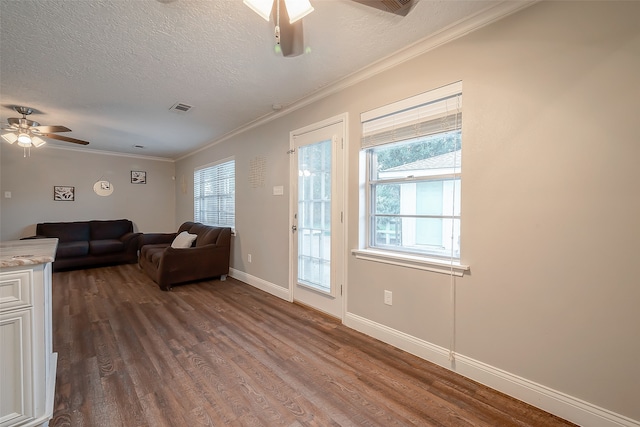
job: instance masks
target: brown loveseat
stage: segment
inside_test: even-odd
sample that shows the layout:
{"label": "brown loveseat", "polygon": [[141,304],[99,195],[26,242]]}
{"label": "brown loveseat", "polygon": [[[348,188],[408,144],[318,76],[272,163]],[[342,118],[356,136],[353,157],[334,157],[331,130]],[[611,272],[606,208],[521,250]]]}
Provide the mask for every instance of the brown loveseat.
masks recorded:
{"label": "brown loveseat", "polygon": [[[225,280],[229,270],[231,228],[210,226],[199,223],[185,222],[180,227],[177,233],[146,233],[141,236],[139,261],[139,265],[152,280],[157,283],[162,290],[169,291],[173,285],[216,277]],[[192,246],[184,248],[175,248],[170,246],[179,234],[185,232],[197,236]]]}
{"label": "brown loveseat", "polygon": [[101,220],[66,222],[52,222],[40,223],[36,225],[36,235],[29,238],[59,238],[53,267],[53,271],[57,271],[126,263],[136,263],[138,258],[138,239],[141,233],[133,233],[133,223],[125,218],[117,220]]}

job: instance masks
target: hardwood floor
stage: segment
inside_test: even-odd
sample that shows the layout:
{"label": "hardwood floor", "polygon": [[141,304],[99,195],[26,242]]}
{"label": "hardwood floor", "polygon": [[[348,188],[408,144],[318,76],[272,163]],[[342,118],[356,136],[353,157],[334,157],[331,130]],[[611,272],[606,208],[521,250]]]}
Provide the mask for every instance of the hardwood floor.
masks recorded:
{"label": "hardwood floor", "polygon": [[59,355],[54,415],[49,426],[338,426],[567,426],[572,424],[348,328],[333,319],[307,308],[286,302],[231,278],[224,282],[210,281],[176,287],[170,292],[163,292],[134,265],[54,273],[53,280],[54,349]]}

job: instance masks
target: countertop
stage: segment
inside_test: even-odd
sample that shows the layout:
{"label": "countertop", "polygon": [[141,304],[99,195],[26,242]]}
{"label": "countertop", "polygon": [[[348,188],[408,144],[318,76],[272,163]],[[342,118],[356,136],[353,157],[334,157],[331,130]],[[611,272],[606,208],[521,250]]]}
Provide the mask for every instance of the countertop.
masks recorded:
{"label": "countertop", "polygon": [[42,264],[55,261],[55,256],[58,240],[57,238],[47,238],[45,239],[17,240],[0,242],[0,268],[4,268]]}

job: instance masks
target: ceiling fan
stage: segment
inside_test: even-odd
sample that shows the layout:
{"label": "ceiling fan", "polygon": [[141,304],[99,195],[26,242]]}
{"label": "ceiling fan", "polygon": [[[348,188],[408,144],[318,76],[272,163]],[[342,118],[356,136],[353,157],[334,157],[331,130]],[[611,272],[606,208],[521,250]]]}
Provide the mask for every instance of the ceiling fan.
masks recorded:
{"label": "ceiling fan", "polygon": [[12,106],[13,109],[23,116],[20,118],[7,118],[8,124],[2,126],[3,133],[2,138],[6,141],[12,144],[16,142],[23,148],[39,147],[47,142],[41,137],[54,139],[88,146],[89,142],[61,135],[56,134],[60,132],[69,132],[72,130],[64,126],[49,126],[41,125],[37,122],[27,119],[27,116],[35,112],[32,108],[20,106]]}
{"label": "ceiling fan", "polygon": [[[276,53],[281,53],[285,57],[294,57],[302,54],[305,50],[303,36],[303,29],[302,18],[314,10],[308,0],[244,0],[244,3],[266,20],[270,21],[270,15],[274,16],[275,25]],[[415,0],[351,0],[358,3],[401,16],[406,16],[412,8]]]}

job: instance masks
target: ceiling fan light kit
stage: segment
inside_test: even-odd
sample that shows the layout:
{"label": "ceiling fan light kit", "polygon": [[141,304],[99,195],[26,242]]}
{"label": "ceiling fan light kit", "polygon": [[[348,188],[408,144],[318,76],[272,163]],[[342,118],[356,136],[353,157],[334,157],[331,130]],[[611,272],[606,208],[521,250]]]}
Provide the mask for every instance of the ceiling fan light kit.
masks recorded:
{"label": "ceiling fan light kit", "polygon": [[250,8],[260,16],[267,21],[269,21],[273,4],[273,0],[243,0],[243,3]]}
{"label": "ceiling fan light kit", "polygon": [[285,0],[285,4],[289,17],[291,25],[292,24],[302,18],[314,11],[314,9],[308,0]]}
{"label": "ceiling fan light kit", "polygon": [[7,133],[2,135],[2,138],[10,144],[11,144],[15,143],[18,139],[18,137],[13,133]]}
{"label": "ceiling fan light kit", "polygon": [[32,147],[40,147],[47,142],[40,137],[50,138],[88,146],[89,142],[56,134],[58,132],[68,132],[72,130],[64,126],[42,126],[37,122],[27,119],[26,116],[31,114],[35,111],[29,107],[15,106],[12,108],[22,115],[22,118],[7,118],[8,126],[3,127],[4,134],[2,136],[3,139],[11,144],[15,143],[19,146],[24,148],[26,158],[26,150]]}
{"label": "ceiling fan light kit", "polygon": [[18,136],[17,140],[19,145],[27,147],[31,145],[31,137],[26,133],[20,133]]}
{"label": "ceiling fan light kit", "polygon": [[[274,52],[285,57],[293,57],[312,52],[304,42],[302,19],[315,10],[309,0],[244,0],[242,2],[268,22],[274,15],[275,31],[275,41]],[[406,16],[412,8],[416,0],[351,0],[358,3],[401,16]],[[281,8],[283,18],[281,23]]]}
{"label": "ceiling fan light kit", "polygon": [[[292,24],[314,11],[314,9],[308,0],[285,0],[285,4],[288,14],[290,23]],[[269,21],[275,0],[244,0],[242,2],[267,21]]]}
{"label": "ceiling fan light kit", "polygon": [[45,144],[47,142],[41,138],[37,136],[32,136],[31,139],[32,144],[37,148]]}

